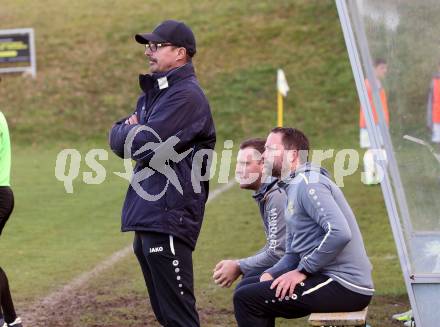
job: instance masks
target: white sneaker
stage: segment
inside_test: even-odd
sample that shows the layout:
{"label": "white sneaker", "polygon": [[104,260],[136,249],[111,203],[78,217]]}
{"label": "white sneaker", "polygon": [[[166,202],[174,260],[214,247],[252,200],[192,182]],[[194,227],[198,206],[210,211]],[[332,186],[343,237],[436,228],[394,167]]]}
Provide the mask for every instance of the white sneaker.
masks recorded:
{"label": "white sneaker", "polygon": [[8,324],[5,322],[2,327],[23,327],[22,325],[22,321],[20,317],[17,317],[14,321],[14,322]]}

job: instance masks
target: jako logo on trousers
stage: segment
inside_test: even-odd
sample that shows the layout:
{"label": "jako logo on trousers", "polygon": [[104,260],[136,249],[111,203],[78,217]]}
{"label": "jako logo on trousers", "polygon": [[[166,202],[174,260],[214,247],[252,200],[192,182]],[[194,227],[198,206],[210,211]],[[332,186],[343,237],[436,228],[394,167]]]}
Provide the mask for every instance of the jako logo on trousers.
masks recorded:
{"label": "jako logo on trousers", "polygon": [[162,252],[163,251],[163,247],[153,247],[155,248],[150,248],[150,253]]}

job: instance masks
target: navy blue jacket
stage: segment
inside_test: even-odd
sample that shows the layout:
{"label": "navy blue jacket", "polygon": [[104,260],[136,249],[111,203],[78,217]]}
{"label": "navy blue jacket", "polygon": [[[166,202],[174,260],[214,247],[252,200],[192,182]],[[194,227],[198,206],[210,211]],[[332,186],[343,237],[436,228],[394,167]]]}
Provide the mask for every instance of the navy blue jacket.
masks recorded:
{"label": "navy blue jacket", "polygon": [[[122,211],[122,231],[152,231],[174,235],[194,249],[201,228],[209,187],[209,181],[197,180],[192,173],[193,160],[199,149],[208,152],[214,149],[216,138],[214,125],[208,101],[197,81],[192,63],[187,64],[168,72],[140,76],[140,84],[144,92],[138,99],[135,112],[140,125],[129,125],[124,123],[127,118],[122,119],[113,125],[109,137],[110,146],[114,153],[122,158],[130,158],[136,161],[134,177],[143,170],[149,172],[137,183],[130,182]],[[182,158],[163,156],[159,150],[165,148],[164,144],[176,137],[180,140],[177,144],[172,143],[176,155],[188,151],[187,155]],[[171,181],[170,176],[158,171],[157,162],[169,158],[158,168],[171,168],[175,173],[181,187],[180,191]],[[204,175],[209,167],[207,160],[203,160],[202,166],[198,169]],[[133,145],[124,151],[124,145],[127,139]],[[196,183],[199,187],[193,188],[192,178]],[[132,185],[140,186],[140,191],[134,189]],[[139,131],[134,138],[130,138],[135,131]],[[147,193],[151,197],[139,196]],[[150,195],[157,195],[154,200]]]}

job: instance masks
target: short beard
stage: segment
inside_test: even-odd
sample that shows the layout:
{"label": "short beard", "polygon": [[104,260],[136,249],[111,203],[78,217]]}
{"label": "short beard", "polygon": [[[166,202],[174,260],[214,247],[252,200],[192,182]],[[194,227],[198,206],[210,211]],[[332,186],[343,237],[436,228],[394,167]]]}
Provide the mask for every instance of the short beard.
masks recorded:
{"label": "short beard", "polygon": [[272,164],[274,165],[266,166],[265,165],[264,170],[265,176],[269,176],[279,178],[281,177],[282,167],[281,167],[275,163]]}

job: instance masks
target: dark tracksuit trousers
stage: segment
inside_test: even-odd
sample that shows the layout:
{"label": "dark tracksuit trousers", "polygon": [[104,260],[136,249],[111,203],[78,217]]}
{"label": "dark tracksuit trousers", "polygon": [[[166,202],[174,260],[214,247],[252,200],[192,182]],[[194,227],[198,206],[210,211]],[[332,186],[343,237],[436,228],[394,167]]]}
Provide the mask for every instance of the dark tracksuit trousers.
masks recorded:
{"label": "dark tracksuit trousers", "polygon": [[188,245],[177,238],[167,234],[148,232],[135,232],[133,248],[141,267],[149,294],[151,306],[159,323],[164,326],[171,327],[196,327],[200,326],[198,314],[196,310],[193,282],[192,250]]}
{"label": "dark tracksuit trousers", "polygon": [[[8,280],[6,274],[0,266],[0,318],[3,312],[4,319],[7,323],[11,323],[17,318],[12,299],[10,291],[9,286]],[[3,229],[13,210],[14,206],[14,198],[13,193],[10,187],[6,186],[1,186],[0,189],[0,236]]]}
{"label": "dark tracksuit trousers", "polygon": [[256,276],[260,276],[270,267],[264,267],[262,268],[258,268],[252,269],[252,270],[248,272],[243,275],[242,280],[245,279]]}
{"label": "dark tracksuit trousers", "polygon": [[247,278],[243,279],[236,287],[233,300],[234,304],[235,316],[239,327],[275,327],[275,317],[281,317],[289,319],[303,317],[308,315],[313,312],[330,312],[353,311],[361,310],[367,306],[371,300],[371,296],[357,293],[347,289],[335,281],[328,277],[323,275],[313,275],[297,286],[292,297],[287,296],[282,299],[275,298],[276,289],[271,290],[270,287],[273,281],[259,282],[259,276]]}

